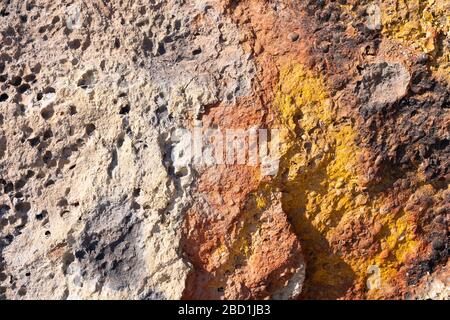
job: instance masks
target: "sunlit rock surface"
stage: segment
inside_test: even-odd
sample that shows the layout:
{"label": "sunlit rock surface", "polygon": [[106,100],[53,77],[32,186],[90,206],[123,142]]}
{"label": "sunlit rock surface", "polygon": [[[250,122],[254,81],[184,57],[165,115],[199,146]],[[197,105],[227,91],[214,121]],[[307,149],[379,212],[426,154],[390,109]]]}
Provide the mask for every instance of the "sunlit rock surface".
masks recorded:
{"label": "sunlit rock surface", "polygon": [[[29,1],[13,0],[0,3],[0,299],[448,299],[450,295],[449,247],[450,191],[449,187],[450,123],[450,0],[313,1],[257,0],[155,0]],[[210,164],[198,160],[181,165],[174,163],[177,130],[199,128],[225,130],[276,129],[281,131],[279,161],[274,174],[263,174],[262,164]]]}

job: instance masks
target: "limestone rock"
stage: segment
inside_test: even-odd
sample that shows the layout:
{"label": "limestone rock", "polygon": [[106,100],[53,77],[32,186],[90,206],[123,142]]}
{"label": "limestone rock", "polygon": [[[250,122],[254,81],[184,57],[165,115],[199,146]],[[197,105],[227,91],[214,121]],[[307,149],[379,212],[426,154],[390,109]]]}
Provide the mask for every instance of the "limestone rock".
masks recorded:
{"label": "limestone rock", "polygon": [[[450,202],[449,179],[450,129],[449,43],[448,0],[435,0],[420,5],[393,0],[369,2],[347,1],[305,1],[155,0],[151,1],[13,0],[0,3],[0,299],[449,299],[448,241]],[[243,157],[245,163],[210,163],[201,159],[210,146],[199,147],[201,152],[184,164],[173,161],[180,145],[179,128],[191,132],[200,127],[224,133],[231,130],[281,132],[279,155],[273,162],[250,162],[250,152]],[[263,174],[266,163],[274,163],[269,174]],[[240,149],[251,145],[250,133]]]}

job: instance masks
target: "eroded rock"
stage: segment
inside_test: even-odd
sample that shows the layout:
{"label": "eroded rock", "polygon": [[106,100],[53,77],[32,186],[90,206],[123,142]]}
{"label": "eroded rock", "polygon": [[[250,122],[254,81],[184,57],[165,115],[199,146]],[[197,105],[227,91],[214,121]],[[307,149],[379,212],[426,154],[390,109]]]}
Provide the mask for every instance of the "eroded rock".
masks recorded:
{"label": "eroded rock", "polygon": [[[174,1],[25,1],[13,0],[0,4],[0,221],[0,297],[10,299],[270,299],[448,298],[449,129],[448,40],[448,1],[407,2],[393,0],[364,3],[356,1]],[[284,129],[279,165],[274,175],[262,175],[259,165],[189,163],[178,167],[173,161],[175,130],[200,125],[217,129]]]}

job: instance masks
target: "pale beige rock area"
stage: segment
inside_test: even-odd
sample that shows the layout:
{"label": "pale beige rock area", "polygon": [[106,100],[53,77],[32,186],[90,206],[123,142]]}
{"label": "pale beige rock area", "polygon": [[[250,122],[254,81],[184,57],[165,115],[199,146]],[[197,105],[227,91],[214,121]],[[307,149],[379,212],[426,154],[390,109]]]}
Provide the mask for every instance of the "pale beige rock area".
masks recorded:
{"label": "pale beige rock area", "polygon": [[[181,257],[179,246],[179,227],[184,210],[190,201],[189,187],[181,188],[181,179],[188,186],[192,179],[174,175],[169,159],[172,146],[171,135],[174,129],[185,126],[201,112],[203,106],[227,99],[231,101],[249,90],[254,67],[238,44],[236,27],[206,1],[114,1],[108,5],[100,1],[40,1],[31,2],[13,1],[0,7],[9,14],[2,18],[2,64],[7,80],[0,85],[9,98],[1,103],[2,139],[0,159],[2,189],[1,234],[5,239],[1,247],[0,294],[7,298],[69,299],[150,298],[176,299],[181,297],[189,265]],[[22,81],[18,86],[13,83],[16,78]]]}

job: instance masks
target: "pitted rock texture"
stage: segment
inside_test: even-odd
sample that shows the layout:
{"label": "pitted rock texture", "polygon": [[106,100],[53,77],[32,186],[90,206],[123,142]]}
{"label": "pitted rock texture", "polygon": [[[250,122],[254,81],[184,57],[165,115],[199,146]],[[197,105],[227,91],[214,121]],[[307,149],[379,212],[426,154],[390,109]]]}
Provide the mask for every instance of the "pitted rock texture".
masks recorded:
{"label": "pitted rock texture", "polygon": [[[450,192],[449,186],[450,96],[450,2],[446,0],[314,1],[262,0],[91,0],[11,0],[0,3],[0,299],[448,299],[450,285],[449,254]],[[199,127],[222,129],[283,128],[279,169],[275,176],[262,176],[260,166],[246,165],[191,163],[179,166],[172,161],[177,129]]]}

